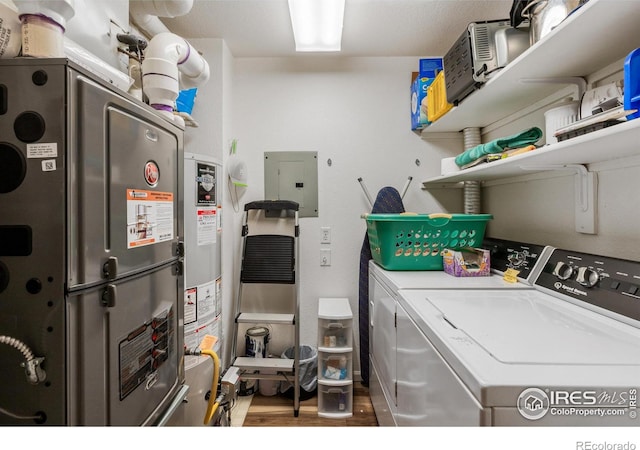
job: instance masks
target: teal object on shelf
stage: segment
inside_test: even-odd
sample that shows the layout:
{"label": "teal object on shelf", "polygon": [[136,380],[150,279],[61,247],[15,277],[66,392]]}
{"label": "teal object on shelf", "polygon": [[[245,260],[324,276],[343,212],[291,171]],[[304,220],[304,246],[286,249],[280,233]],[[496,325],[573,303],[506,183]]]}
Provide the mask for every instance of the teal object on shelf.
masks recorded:
{"label": "teal object on shelf", "polygon": [[508,137],[496,139],[485,144],[481,144],[466,151],[455,158],[455,163],[460,167],[470,163],[487,154],[500,153],[508,149],[519,148],[534,144],[542,137],[543,133],[541,129],[537,127],[533,127],[516,134]]}

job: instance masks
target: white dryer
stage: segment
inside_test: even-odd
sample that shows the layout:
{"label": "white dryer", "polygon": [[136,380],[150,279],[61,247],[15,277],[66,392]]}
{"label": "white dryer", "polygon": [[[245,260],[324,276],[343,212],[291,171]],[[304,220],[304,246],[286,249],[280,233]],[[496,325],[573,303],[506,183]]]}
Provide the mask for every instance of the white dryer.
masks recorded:
{"label": "white dryer", "polygon": [[[371,399],[379,424],[383,426],[404,425],[422,425],[426,419],[421,416],[426,407],[423,396],[414,396],[414,390],[429,389],[428,383],[421,376],[425,348],[404,337],[405,330],[401,324],[408,316],[398,302],[399,291],[433,289],[466,292],[478,290],[532,290],[532,282],[538,270],[537,261],[544,259],[551,249],[539,245],[487,238],[482,247],[491,250],[492,275],[485,277],[458,278],[441,271],[387,271],[371,260],[369,268],[369,346],[370,364],[369,387]],[[519,270],[518,283],[508,283],[503,278],[504,271],[509,268]]]}
{"label": "white dryer", "polygon": [[604,426],[638,426],[637,396],[640,382],[640,263],[555,249],[535,280],[533,290],[400,290],[398,309],[407,313],[398,319],[398,339],[410,343],[416,355],[416,372],[427,388],[416,385],[407,390],[407,395],[421,397],[426,408],[420,411],[419,425]]}

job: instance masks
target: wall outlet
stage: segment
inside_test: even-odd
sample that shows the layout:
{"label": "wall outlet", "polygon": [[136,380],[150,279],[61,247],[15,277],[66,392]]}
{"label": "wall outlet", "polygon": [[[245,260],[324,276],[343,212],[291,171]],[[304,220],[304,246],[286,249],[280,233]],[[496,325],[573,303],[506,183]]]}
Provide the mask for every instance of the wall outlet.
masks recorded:
{"label": "wall outlet", "polygon": [[329,249],[321,249],[320,252],[320,265],[323,266],[330,266],[331,264],[331,250]]}
{"label": "wall outlet", "polygon": [[321,227],[321,243],[326,244],[330,243],[331,241],[331,228],[329,227]]}

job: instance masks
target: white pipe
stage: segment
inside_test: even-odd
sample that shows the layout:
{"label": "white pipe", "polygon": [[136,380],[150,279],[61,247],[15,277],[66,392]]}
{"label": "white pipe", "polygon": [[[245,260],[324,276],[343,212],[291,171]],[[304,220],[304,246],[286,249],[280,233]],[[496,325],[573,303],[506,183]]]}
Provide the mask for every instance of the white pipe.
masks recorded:
{"label": "white pipe", "polygon": [[75,0],[15,0],[15,5],[18,9],[20,15],[43,15],[54,21],[64,29],[66,28],[66,22],[74,16],[75,10]]}
{"label": "white pipe", "polygon": [[167,17],[171,18],[185,15],[190,12],[193,6],[193,0],[130,0],[129,5],[129,11],[134,23],[150,38],[158,34],[171,31],[160,21],[159,17]]}
{"label": "white pipe", "polygon": [[189,45],[190,53],[186,60],[179,63],[179,84],[182,90],[183,89],[195,88],[205,83],[210,78],[210,70],[207,62],[192,45],[185,41]]}
{"label": "white pipe", "polygon": [[138,12],[161,17],[169,17],[171,18],[185,15],[190,12],[193,6],[194,0],[130,0],[130,10],[135,10]]}
{"label": "white pipe", "polygon": [[152,37],[160,33],[165,32],[169,32],[168,28],[163,24],[157,16],[146,15],[146,14],[136,17],[131,13],[134,22],[147,37]]}
{"label": "white pipe", "polygon": [[207,81],[210,73],[208,64],[195,49],[183,38],[171,33],[160,33],[152,38],[145,51],[145,57],[142,64],[143,90],[149,99],[149,105],[160,111],[164,111],[166,116],[170,115],[180,89],[180,81],[193,87],[200,85]]}
{"label": "white pipe", "polygon": [[159,17],[167,17],[171,18],[188,14],[193,6],[194,0],[130,0],[129,9],[133,22],[152,39],[145,51],[145,58],[142,64],[142,79],[143,91],[149,99],[149,103],[159,111],[163,111],[166,116],[172,115],[171,111],[180,89],[193,88],[205,83],[210,75],[209,67],[205,59],[201,57],[194,47],[181,37],[171,33],[165,25],[160,21]]}

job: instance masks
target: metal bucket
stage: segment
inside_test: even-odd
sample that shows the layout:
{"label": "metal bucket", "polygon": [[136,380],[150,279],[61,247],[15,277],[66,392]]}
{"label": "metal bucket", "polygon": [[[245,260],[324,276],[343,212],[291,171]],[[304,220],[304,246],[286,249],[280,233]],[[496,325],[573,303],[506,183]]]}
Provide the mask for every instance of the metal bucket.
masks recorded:
{"label": "metal bucket", "polygon": [[530,22],[530,45],[534,44],[548,34],[576,9],[584,4],[588,0],[531,0],[522,11],[522,16],[528,18]]}
{"label": "metal bucket", "polygon": [[266,358],[268,354],[267,348],[269,340],[269,328],[260,326],[250,328],[246,331],[245,338],[246,350],[245,352],[246,356],[258,358]]}

